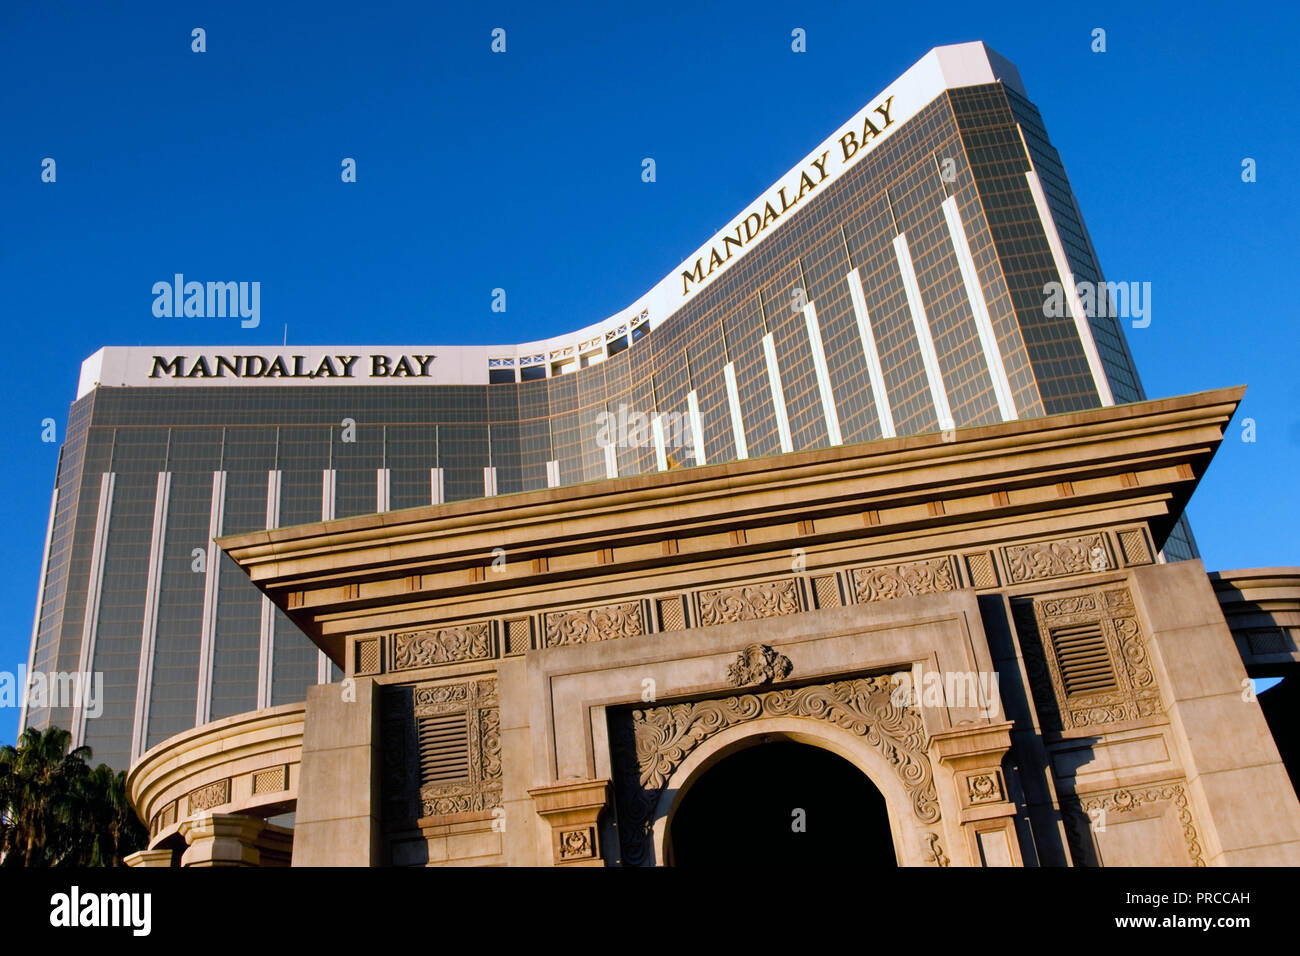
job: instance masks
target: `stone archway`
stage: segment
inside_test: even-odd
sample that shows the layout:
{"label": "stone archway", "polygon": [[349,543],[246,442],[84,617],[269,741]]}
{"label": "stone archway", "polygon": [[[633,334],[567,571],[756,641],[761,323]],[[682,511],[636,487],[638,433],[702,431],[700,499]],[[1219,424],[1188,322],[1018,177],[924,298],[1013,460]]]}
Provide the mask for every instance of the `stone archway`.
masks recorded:
{"label": "stone archway", "polygon": [[867,869],[897,866],[897,857],[884,794],[853,763],[826,748],[798,741],[780,733],[745,737],[703,771],[698,771],[681,791],[666,821],[665,860],[669,865],[721,867],[778,865],[804,867],[836,865],[851,860],[856,867]]}
{"label": "stone archway", "polygon": [[696,778],[714,764],[766,734],[817,746],[844,757],[870,779],[884,796],[897,860],[904,865],[948,865],[942,846],[941,810],[923,722],[916,709],[893,701],[894,685],[886,675],[802,687],[750,692],[722,698],[633,709],[611,715],[611,747],[618,821],[619,859],[625,865],[654,865],[666,862],[666,827],[669,816]]}

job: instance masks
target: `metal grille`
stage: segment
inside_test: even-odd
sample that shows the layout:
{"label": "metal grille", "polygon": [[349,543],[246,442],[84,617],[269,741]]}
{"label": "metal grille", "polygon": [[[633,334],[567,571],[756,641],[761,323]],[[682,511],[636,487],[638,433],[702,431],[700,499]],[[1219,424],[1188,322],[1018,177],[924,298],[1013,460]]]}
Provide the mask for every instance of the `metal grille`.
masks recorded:
{"label": "metal grille", "polygon": [[1056,628],[1051,631],[1051,641],[1067,696],[1117,690],[1116,677],[1100,623],[1093,622]]}
{"label": "metal grille", "polygon": [[461,711],[456,713],[442,714],[421,718],[418,722],[418,734],[422,785],[444,783],[465,779],[470,776],[467,712]]}

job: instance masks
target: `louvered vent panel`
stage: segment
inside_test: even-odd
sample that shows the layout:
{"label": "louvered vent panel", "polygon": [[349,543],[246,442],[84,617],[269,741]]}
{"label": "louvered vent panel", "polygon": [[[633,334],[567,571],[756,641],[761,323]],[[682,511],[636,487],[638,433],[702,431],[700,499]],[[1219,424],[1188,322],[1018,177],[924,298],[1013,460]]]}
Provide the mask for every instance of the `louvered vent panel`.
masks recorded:
{"label": "louvered vent panel", "polygon": [[1094,622],[1056,628],[1051,631],[1051,640],[1067,696],[1117,690],[1117,681],[1100,624]]}
{"label": "louvered vent panel", "polygon": [[421,718],[418,723],[418,730],[422,785],[444,783],[466,779],[469,775],[469,758],[467,716],[466,711]]}

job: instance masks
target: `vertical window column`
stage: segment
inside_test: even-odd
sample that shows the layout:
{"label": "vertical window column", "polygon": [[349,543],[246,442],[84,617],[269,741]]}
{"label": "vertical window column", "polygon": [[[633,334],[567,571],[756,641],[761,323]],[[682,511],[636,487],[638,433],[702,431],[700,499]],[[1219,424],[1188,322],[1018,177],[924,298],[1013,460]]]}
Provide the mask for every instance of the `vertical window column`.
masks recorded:
{"label": "vertical window column", "polygon": [[[270,599],[263,594],[260,607],[257,705],[259,709],[271,706],[271,691],[274,654],[274,636],[275,608]],[[278,470],[270,470],[268,474],[266,508],[266,529],[272,529],[279,526],[282,472]]]}
{"label": "vertical window column", "polygon": [[158,606],[171,479],[171,472],[159,472],[157,479],[146,583],[141,642],[136,690],[130,758],[133,763],[146,749],[145,745],[155,651],[158,615]]}
{"label": "vertical window column", "polygon": [[333,469],[322,469],[322,488],[321,521],[333,520],[335,515],[336,499],[336,486],[337,472]]}
{"label": "vertical window column", "polygon": [[828,370],[820,327],[814,304],[809,301],[803,309],[813,360],[816,379],[830,446],[840,446],[843,441]]}
{"label": "vertical window column", "polygon": [[959,266],[968,300],[971,306],[975,323],[1002,421],[1016,420],[1018,415],[1005,367],[992,325],[983,291],[978,278],[955,196],[949,196],[942,204],[950,237]]}
{"label": "vertical window column", "polygon": [[706,465],[703,430],[698,401],[697,391],[693,389],[687,395],[688,416],[691,430],[692,450],[696,465]]}
{"label": "vertical window column", "polygon": [[775,352],[773,333],[769,332],[761,339],[775,415],[781,451],[789,454],[793,449],[789,420],[779,368]]}
{"label": "vertical window column", "polygon": [[724,367],[724,380],[735,447],[737,460],[744,460],[748,458],[748,453],[739,403],[738,392],[734,368],[734,363],[728,361]]}
{"label": "vertical window column", "polygon": [[1087,314],[1080,299],[1068,261],[1037,172],[1032,169],[1025,174],[1035,205],[1037,214],[1046,236],[1056,270],[1069,304],[1094,383],[1103,406],[1114,406],[1114,400],[1089,323]]}
{"label": "vertical window column", "polygon": [[845,276],[849,286],[852,305],[861,342],[865,355],[872,395],[883,438],[897,437],[890,402],[886,389],[881,362],[865,299],[865,295],[859,270],[855,269]]}
{"label": "vertical window column", "polygon": [[[104,559],[116,477],[115,473],[103,473],[101,479],[92,547],[78,669],[80,683],[88,676],[93,659],[104,570]],[[72,747],[80,746],[84,741],[85,721],[84,694],[73,702],[72,727]]]}
{"label": "vertical window column", "polygon": [[220,560],[219,550],[213,541],[222,534],[226,480],[226,471],[215,471],[213,475],[209,527],[206,543],[205,586],[201,628],[195,726],[206,724],[210,720]]}
{"label": "vertical window column", "polygon": [[951,430],[955,427],[934,344],[905,234],[900,232],[893,241],[893,245],[902,276],[903,284],[939,426],[943,430]]}
{"label": "vertical window column", "polygon": [[59,495],[57,481],[52,496],[42,556],[42,560],[39,577],[33,628],[26,670],[18,690],[21,695],[18,733],[21,734],[26,727],[28,692],[35,660],[35,654],[44,602],[45,589],[52,535]]}

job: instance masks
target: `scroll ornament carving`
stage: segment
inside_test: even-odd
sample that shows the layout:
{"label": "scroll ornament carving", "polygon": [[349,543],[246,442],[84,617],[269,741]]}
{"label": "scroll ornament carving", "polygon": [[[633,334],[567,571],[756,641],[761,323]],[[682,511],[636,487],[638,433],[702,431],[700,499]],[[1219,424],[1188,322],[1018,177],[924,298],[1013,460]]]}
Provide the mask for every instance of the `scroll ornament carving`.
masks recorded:
{"label": "scroll ornament carving", "polygon": [[546,614],[545,644],[549,647],[579,644],[641,636],[646,633],[640,602],[628,602],[613,605]]}
{"label": "scroll ornament carving", "polygon": [[1084,798],[1076,804],[1077,810],[1071,814],[1073,825],[1069,831],[1071,848],[1077,861],[1084,859],[1084,841],[1090,837],[1092,821],[1110,814],[1123,814],[1151,803],[1166,802],[1173,805],[1191,864],[1197,867],[1206,866],[1194,821],[1183,784],[1179,782],[1134,788],[1124,788]]}
{"label": "scroll ornament carving", "polygon": [[1017,583],[1037,579],[1106,569],[1105,547],[1101,535],[1090,535],[1060,539],[1055,541],[1009,546],[1004,549],[1012,581]]}
{"label": "scroll ornament carving", "polygon": [[939,867],[947,867],[951,864],[940,844],[939,835],[933,832],[925,832],[924,837],[926,848],[926,862]]}
{"label": "scroll ornament carving", "polygon": [[486,621],[459,627],[398,633],[393,635],[394,658],[393,665],[396,670],[418,668],[439,664],[490,658],[492,654],[490,627]]}
{"label": "scroll ornament carving", "polygon": [[737,687],[761,685],[783,679],[791,673],[793,668],[790,660],[770,646],[755,643],[748,646],[738,654],[734,662],[729,666],[727,676],[728,682]]}
{"label": "scroll ornament carving", "polygon": [[709,626],[795,614],[800,610],[794,580],[782,580],[709,591],[701,591],[700,596],[702,625]]}
{"label": "scroll ornament carving", "polygon": [[618,785],[616,790],[624,861],[636,866],[648,861],[655,808],[672,774],[703,741],[728,728],[762,717],[804,717],[828,723],[859,736],[884,755],[906,788],[914,814],[922,824],[940,820],[940,809],[930,763],[925,751],[927,738],[922,718],[916,710],[895,703],[891,698],[894,686],[888,674],[812,686],[782,689],[690,703],[670,704],[630,712],[630,720],[615,729],[614,748]]}
{"label": "scroll ornament carving", "polygon": [[947,557],[937,558],[891,565],[853,570],[853,578],[858,601],[864,603],[918,595],[952,591],[956,589],[952,565]]}

